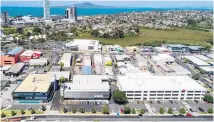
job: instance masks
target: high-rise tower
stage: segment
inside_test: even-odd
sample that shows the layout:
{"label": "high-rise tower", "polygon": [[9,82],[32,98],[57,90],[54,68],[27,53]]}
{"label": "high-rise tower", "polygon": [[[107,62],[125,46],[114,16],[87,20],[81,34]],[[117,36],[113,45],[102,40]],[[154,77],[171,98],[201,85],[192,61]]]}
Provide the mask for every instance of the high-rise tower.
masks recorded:
{"label": "high-rise tower", "polygon": [[48,0],[43,0],[43,4],[44,14],[44,19],[49,19],[50,17],[50,1]]}

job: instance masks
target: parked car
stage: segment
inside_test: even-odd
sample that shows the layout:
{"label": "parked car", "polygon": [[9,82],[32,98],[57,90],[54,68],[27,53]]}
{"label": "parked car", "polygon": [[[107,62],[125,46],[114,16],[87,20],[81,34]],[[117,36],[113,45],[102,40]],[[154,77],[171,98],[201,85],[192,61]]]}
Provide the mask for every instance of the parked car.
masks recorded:
{"label": "parked car", "polygon": [[179,116],[174,114],[173,117],[177,117]]}
{"label": "parked car", "polygon": [[188,109],[192,112],[193,112],[195,111],[191,108]]}
{"label": "parked car", "polygon": [[205,112],[206,111],[202,108],[200,107],[198,108],[201,112]]}
{"label": "parked car", "polygon": [[184,117],[184,115],[183,114],[179,114],[178,117]]}
{"label": "parked car", "polygon": [[185,115],[188,117],[193,117],[192,114],[188,113]]}

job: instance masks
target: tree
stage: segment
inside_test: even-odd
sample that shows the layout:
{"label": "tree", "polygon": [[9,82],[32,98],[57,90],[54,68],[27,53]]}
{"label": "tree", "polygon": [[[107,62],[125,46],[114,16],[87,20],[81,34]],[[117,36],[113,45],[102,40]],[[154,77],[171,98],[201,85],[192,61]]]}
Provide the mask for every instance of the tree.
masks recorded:
{"label": "tree", "polygon": [[12,116],[15,116],[16,114],[16,112],[12,110],[11,113]]}
{"label": "tree", "polygon": [[81,113],[85,113],[85,109],[81,107],[80,109],[79,107],[79,112]]}
{"label": "tree", "polygon": [[181,114],[185,114],[186,112],[187,111],[183,108],[180,108],[179,111]]}
{"label": "tree", "polygon": [[44,111],[46,110],[46,109],[44,105],[43,104],[41,108],[43,112]]}
{"label": "tree", "polygon": [[41,33],[41,29],[37,26],[34,26],[33,31],[33,32],[40,33]]}
{"label": "tree", "polygon": [[63,76],[62,77],[61,76],[59,80],[60,84],[61,84],[65,82],[65,78]]}
{"label": "tree", "polygon": [[160,108],[159,113],[162,114],[164,113],[164,109],[162,108]]}
{"label": "tree", "polygon": [[18,27],[17,29],[17,33],[22,34],[23,32],[23,28],[22,27]]}
{"label": "tree", "polygon": [[92,36],[97,37],[99,36],[99,32],[96,28],[96,30],[92,30],[91,33]]}
{"label": "tree", "polygon": [[206,111],[209,113],[213,113],[213,109],[211,108],[210,108]]}
{"label": "tree", "polygon": [[195,80],[199,80],[199,74],[195,74],[191,77]]}
{"label": "tree", "polygon": [[205,72],[205,71],[201,69],[199,70],[200,74],[204,74]]}
{"label": "tree", "polygon": [[51,28],[50,24],[49,26],[48,24],[45,28],[48,30]]}
{"label": "tree", "polygon": [[36,113],[34,109],[31,109],[31,114],[35,114]]}
{"label": "tree", "polygon": [[209,103],[213,103],[213,96],[211,95],[204,95],[204,101],[208,102]]}
{"label": "tree", "polygon": [[131,112],[131,110],[129,106],[125,106],[124,109],[124,114],[130,114]]}
{"label": "tree", "polygon": [[185,58],[184,61],[184,63],[188,63],[188,59]]}
{"label": "tree", "polygon": [[2,118],[6,116],[4,112],[2,112],[1,115]]}
{"label": "tree", "polygon": [[76,113],[77,109],[76,108],[72,108],[72,113]]}
{"label": "tree", "polygon": [[212,45],[210,44],[206,44],[204,45],[205,51],[206,49],[209,53],[212,47]]}
{"label": "tree", "polygon": [[96,109],[93,107],[91,110],[92,113],[96,113]]}
{"label": "tree", "polygon": [[66,113],[68,112],[68,109],[67,108],[63,108],[63,112]]}
{"label": "tree", "polygon": [[109,110],[107,106],[105,104],[102,109],[102,113],[105,114],[109,114]]}
{"label": "tree", "polygon": [[136,114],[136,111],[134,107],[131,112],[133,113],[131,114]]}
{"label": "tree", "polygon": [[20,110],[21,115],[25,114],[24,110],[22,110],[24,109]]}
{"label": "tree", "polygon": [[140,112],[140,114],[144,114],[145,113],[144,109],[141,109]]}
{"label": "tree", "polygon": [[118,91],[114,91],[113,94],[113,98],[115,102],[115,103],[120,104],[126,104],[127,102],[127,98],[125,92],[117,90]]}
{"label": "tree", "polygon": [[64,66],[64,63],[62,62],[60,62],[60,66],[61,70],[60,68],[61,71]]}
{"label": "tree", "polygon": [[169,108],[168,111],[169,114],[173,114],[173,112],[172,108]]}
{"label": "tree", "polygon": [[70,30],[71,33],[76,33],[77,29],[76,27],[71,27]]}

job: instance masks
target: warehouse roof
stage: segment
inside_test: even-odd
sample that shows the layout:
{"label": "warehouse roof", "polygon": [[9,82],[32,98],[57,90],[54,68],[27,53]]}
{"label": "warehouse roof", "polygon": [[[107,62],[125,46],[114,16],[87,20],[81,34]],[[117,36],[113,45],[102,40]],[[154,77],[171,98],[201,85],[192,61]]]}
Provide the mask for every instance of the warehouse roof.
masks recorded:
{"label": "warehouse roof", "polygon": [[53,75],[49,74],[29,74],[15,90],[14,92],[47,92],[49,88],[50,87],[52,82],[54,81],[54,79]]}
{"label": "warehouse roof", "polygon": [[60,62],[64,63],[64,67],[70,67],[71,61],[72,53],[63,53],[63,55],[60,61],[59,60],[59,64]]}
{"label": "warehouse roof", "polygon": [[118,76],[117,79],[119,86],[120,89],[126,91],[138,91],[136,90],[142,91],[146,90],[150,91],[154,90],[155,91],[159,90],[160,91],[165,91],[170,90],[168,91],[177,90],[184,90],[182,89],[190,90],[194,90],[207,91],[203,87],[194,80],[187,76],[156,76],[146,75],[143,73],[131,73],[133,74],[128,73],[124,76]]}
{"label": "warehouse roof", "polygon": [[194,56],[204,61],[213,60],[205,56],[201,55],[196,55]]}
{"label": "warehouse roof", "polygon": [[[73,78],[73,82],[71,83],[66,83],[64,84],[67,89],[65,90],[74,91],[109,91],[110,87],[108,82],[105,80],[108,80],[106,76],[104,75],[74,75]],[[106,81],[101,81],[104,80]],[[70,86],[70,90],[69,88]]]}
{"label": "warehouse roof", "polygon": [[185,58],[189,60],[195,64],[199,66],[211,66],[209,64],[200,59],[195,57],[196,56],[183,56],[183,58]]}
{"label": "warehouse roof", "polygon": [[207,67],[202,66],[202,67],[199,68],[203,70],[206,72],[214,72],[214,67],[213,66]]}
{"label": "warehouse roof", "polygon": [[32,56],[34,53],[41,54],[41,53],[42,52],[38,51],[27,50],[23,52],[20,56]]}
{"label": "warehouse roof", "polygon": [[25,65],[25,64],[20,62],[18,63],[17,63],[11,67],[8,71],[5,72],[7,73],[9,72],[14,73],[18,73]]}
{"label": "warehouse roof", "polygon": [[13,49],[6,54],[10,55],[14,55],[18,53],[25,48],[21,47],[17,47]]}
{"label": "warehouse roof", "polygon": [[179,65],[167,65],[173,70],[174,70],[177,75],[191,75],[191,72]]}

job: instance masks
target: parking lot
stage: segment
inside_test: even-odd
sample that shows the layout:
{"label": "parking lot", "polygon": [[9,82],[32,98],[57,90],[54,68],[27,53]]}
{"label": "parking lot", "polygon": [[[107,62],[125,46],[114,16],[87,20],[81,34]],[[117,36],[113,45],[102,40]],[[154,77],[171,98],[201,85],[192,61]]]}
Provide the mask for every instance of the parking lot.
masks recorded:
{"label": "parking lot", "polygon": [[[30,108],[34,109],[35,110],[39,110],[40,107],[42,107],[42,104],[15,104],[13,105],[8,109],[13,110],[22,110],[20,109],[26,110]],[[47,106],[45,105],[44,105],[45,107]]]}
{"label": "parking lot", "polygon": [[204,108],[205,111],[206,109],[206,112],[209,108],[213,108],[213,104],[204,102],[205,101],[197,103],[193,101],[190,103],[188,103],[191,108],[195,111],[201,113],[199,112],[203,112],[199,110],[199,107]]}
{"label": "parking lot", "polygon": [[169,108],[175,109],[172,111],[176,113],[180,111],[178,110],[183,107],[181,103],[179,101],[171,103],[170,101],[162,101],[159,103],[155,101],[152,101],[152,104],[150,101],[149,104],[151,107],[153,111],[153,112],[158,113],[161,107],[162,108],[166,111],[164,112],[167,112]]}

